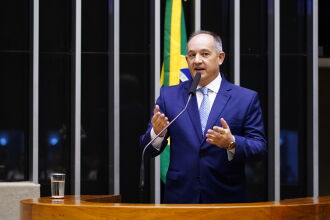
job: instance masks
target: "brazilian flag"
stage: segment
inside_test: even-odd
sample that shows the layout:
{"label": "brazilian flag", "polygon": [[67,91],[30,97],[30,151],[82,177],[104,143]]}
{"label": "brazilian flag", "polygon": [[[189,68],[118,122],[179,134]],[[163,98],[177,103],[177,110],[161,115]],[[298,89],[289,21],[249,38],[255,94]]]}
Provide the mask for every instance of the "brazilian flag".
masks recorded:
{"label": "brazilian flag", "polygon": [[[184,13],[182,5],[182,0],[166,0],[165,12],[164,33],[164,58],[160,80],[160,84],[163,86],[169,86],[176,85],[185,80],[191,79],[187,63],[185,59],[186,51],[187,40],[185,22]],[[168,169],[170,156],[170,139],[169,144],[161,154],[161,179],[165,184],[166,180],[166,174]]]}

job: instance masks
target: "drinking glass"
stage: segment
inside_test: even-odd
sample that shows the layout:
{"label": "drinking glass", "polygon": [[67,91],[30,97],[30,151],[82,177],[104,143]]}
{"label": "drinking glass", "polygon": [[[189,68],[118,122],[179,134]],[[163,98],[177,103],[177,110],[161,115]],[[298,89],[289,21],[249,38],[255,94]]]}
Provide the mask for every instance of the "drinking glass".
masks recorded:
{"label": "drinking glass", "polygon": [[51,174],[51,197],[54,198],[64,198],[65,182],[65,174],[63,173],[55,173]]}

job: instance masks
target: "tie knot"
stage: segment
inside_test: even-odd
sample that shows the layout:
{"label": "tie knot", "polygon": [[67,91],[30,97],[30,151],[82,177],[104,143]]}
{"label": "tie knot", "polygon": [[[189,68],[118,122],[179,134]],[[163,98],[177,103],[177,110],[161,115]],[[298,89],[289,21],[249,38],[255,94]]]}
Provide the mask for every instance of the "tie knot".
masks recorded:
{"label": "tie knot", "polygon": [[208,95],[208,88],[206,87],[201,87],[200,90],[203,94],[204,95]]}

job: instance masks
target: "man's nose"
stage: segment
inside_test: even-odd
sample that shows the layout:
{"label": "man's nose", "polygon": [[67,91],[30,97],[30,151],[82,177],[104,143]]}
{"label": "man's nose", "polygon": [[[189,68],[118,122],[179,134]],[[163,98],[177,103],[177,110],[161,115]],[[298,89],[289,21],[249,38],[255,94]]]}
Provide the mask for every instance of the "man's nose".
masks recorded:
{"label": "man's nose", "polygon": [[202,61],[202,57],[198,54],[196,54],[194,61],[196,63],[201,63]]}

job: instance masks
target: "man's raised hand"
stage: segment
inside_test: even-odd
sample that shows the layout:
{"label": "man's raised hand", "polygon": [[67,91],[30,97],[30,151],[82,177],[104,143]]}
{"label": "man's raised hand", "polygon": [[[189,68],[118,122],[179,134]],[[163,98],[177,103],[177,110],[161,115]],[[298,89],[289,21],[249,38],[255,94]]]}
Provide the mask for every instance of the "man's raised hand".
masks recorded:
{"label": "man's raised hand", "polygon": [[[161,114],[160,109],[158,105],[156,105],[154,109],[154,114],[151,121],[155,134],[158,134],[165,126],[169,124],[168,118],[162,113]],[[166,129],[160,136],[165,136],[165,135],[167,131]]]}

